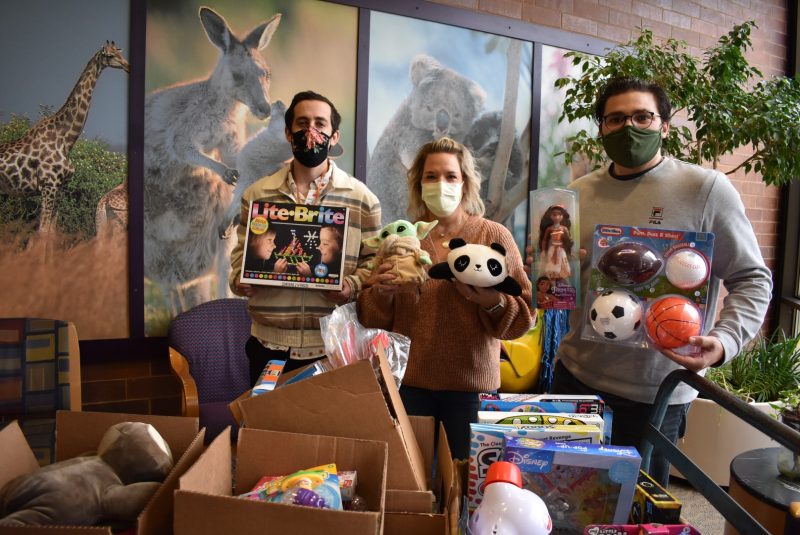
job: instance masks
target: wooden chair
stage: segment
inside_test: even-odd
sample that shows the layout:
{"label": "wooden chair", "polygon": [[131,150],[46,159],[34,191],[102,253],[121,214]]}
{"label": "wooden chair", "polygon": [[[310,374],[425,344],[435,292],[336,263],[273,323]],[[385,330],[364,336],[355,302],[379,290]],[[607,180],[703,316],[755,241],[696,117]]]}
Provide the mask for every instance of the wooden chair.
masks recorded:
{"label": "wooden chair", "polygon": [[58,320],[34,318],[1,318],[0,323],[0,428],[17,419],[40,465],[51,464],[55,459],[55,414],[57,410],[81,411],[81,385],[79,341],[75,323]]}
{"label": "wooden chair", "polygon": [[182,415],[199,417],[201,427],[206,427],[206,438],[207,444],[228,425],[232,425],[234,441],[237,428],[236,423],[228,407],[229,403],[251,387],[249,383],[249,366],[245,351],[245,345],[250,335],[251,322],[247,309],[247,299],[225,298],[206,302],[176,316],[171,322],[168,335],[170,364],[173,372],[182,383]]}

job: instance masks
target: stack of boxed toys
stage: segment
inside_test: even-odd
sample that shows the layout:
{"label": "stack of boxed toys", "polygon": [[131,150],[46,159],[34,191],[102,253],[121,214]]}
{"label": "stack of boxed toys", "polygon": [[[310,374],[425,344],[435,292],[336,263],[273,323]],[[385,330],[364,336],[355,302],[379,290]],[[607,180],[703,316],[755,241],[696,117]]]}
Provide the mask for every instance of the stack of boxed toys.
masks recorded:
{"label": "stack of boxed toys", "polygon": [[637,526],[651,523],[678,524],[681,504],[639,469],[642,460],[635,447],[610,446],[612,415],[599,396],[531,394],[483,394],[481,401],[478,424],[471,424],[468,494],[468,508],[471,513],[482,501],[486,474],[490,465],[500,459],[518,464],[522,474],[524,488],[533,492],[544,500],[552,519],[554,533],[583,533],[587,526],[598,529],[585,533],[628,533],[628,531],[604,531],[630,526],[629,521]]}
{"label": "stack of boxed toys", "polygon": [[[234,492],[210,484],[207,477],[189,475],[182,483],[176,519],[183,527],[175,533],[219,533],[235,523],[260,521],[279,532],[322,530],[352,533],[448,533],[448,509],[459,511],[459,491],[453,489],[457,480],[444,431],[439,432],[438,455],[434,455],[434,419],[407,416],[382,344],[375,344],[373,356],[338,367],[316,364],[281,375],[277,370],[279,363],[268,363],[258,394],[244,393],[230,407],[242,428],[238,438]],[[211,471],[225,480],[224,465],[233,453],[227,438],[217,439],[198,463],[206,474]],[[213,506],[226,512],[210,521],[192,518],[192,508]],[[437,481],[431,481],[433,459],[437,459]]]}

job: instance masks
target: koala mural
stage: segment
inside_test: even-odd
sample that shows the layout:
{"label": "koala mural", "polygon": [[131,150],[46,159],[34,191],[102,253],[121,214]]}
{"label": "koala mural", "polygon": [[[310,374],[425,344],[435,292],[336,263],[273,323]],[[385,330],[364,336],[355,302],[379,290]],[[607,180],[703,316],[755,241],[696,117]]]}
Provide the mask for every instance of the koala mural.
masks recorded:
{"label": "koala mural", "polygon": [[[500,131],[502,119],[502,111],[485,112],[474,122],[464,141],[464,145],[469,148],[475,158],[476,166],[482,177],[480,195],[483,200],[487,201],[489,180],[494,162],[500,137]],[[513,142],[503,190],[508,191],[522,179],[523,167],[523,155],[520,145],[519,136],[515,134]],[[487,213],[490,209],[487,202]]]}
{"label": "koala mural", "polygon": [[476,83],[453,70],[442,65],[435,59],[426,55],[418,55],[411,62],[410,73],[413,89],[400,105],[378,139],[367,168],[367,184],[380,200],[384,223],[405,218],[408,200],[406,175],[420,146],[426,143],[447,136],[462,143],[475,120],[482,111],[486,97],[484,90]]}

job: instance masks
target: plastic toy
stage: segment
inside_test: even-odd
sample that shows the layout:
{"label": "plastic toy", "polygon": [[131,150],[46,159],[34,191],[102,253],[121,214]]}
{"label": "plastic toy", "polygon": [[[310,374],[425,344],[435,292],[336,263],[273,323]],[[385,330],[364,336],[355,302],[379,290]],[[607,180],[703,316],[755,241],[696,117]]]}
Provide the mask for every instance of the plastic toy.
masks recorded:
{"label": "plastic toy", "polygon": [[534,327],[521,337],[515,340],[501,340],[505,355],[501,354],[500,369],[501,382],[500,391],[505,392],[530,392],[534,390],[538,382],[541,365],[543,334],[543,311],[539,311],[535,316],[536,320]]}
{"label": "plastic toy", "polygon": [[622,289],[615,289],[603,292],[595,299],[591,306],[589,317],[592,328],[600,335],[607,339],[614,340],[623,340],[630,337],[637,332],[641,324],[642,316],[642,307],[637,298],[631,293]]}
{"label": "plastic toy", "polygon": [[499,461],[490,465],[486,479],[486,486],[482,501],[470,518],[468,533],[472,535],[548,535],[552,530],[552,521],[545,504],[538,495],[522,488],[522,477],[519,468],[514,463]]}
{"label": "plastic toy", "polygon": [[684,297],[668,295],[658,299],[651,304],[646,313],[645,325],[648,336],[658,346],[669,349],[673,349],[688,345],[690,337],[699,335],[701,331],[702,319],[700,312],[692,302]]}
{"label": "plastic toy", "polygon": [[641,243],[633,241],[626,241],[610,247],[600,259],[597,265],[598,270],[615,283],[626,286],[645,283],[658,274],[663,265],[663,261],[657,253],[647,246]]}
{"label": "plastic toy", "polygon": [[696,250],[691,248],[684,248],[676,251],[669,256],[666,261],[665,272],[668,281],[681,290],[689,290],[697,288],[705,282],[709,273],[708,262],[702,254]]}
{"label": "plastic toy", "polygon": [[522,292],[520,284],[508,274],[505,248],[497,243],[493,243],[489,246],[478,244],[468,244],[461,238],[452,238],[449,243],[450,252],[447,257],[447,261],[435,265],[427,272],[431,278],[452,280],[454,278],[466,284],[478,287],[492,287],[503,293],[513,296],[520,296]]}

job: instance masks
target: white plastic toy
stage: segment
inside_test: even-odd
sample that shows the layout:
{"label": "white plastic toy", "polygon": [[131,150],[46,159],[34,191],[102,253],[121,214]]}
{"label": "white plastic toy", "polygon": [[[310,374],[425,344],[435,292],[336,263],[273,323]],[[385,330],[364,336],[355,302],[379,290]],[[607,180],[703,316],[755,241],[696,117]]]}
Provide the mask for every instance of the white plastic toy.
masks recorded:
{"label": "white plastic toy", "polygon": [[589,319],[594,330],[600,335],[610,340],[623,340],[628,338],[638,331],[642,318],[642,308],[637,298],[630,292],[620,289],[613,289],[601,293],[592,303],[589,315]]}
{"label": "white plastic toy", "polygon": [[510,462],[498,461],[490,466],[486,477],[484,495],[481,503],[471,516],[468,528],[468,535],[547,535],[552,531],[552,521],[545,504],[538,495],[522,488],[522,477],[518,466]]}
{"label": "white plastic toy", "polygon": [[675,252],[669,256],[666,262],[665,274],[669,282],[681,290],[690,290],[701,286],[706,280],[708,273],[708,263],[703,255],[694,249],[690,248],[684,248]]}

